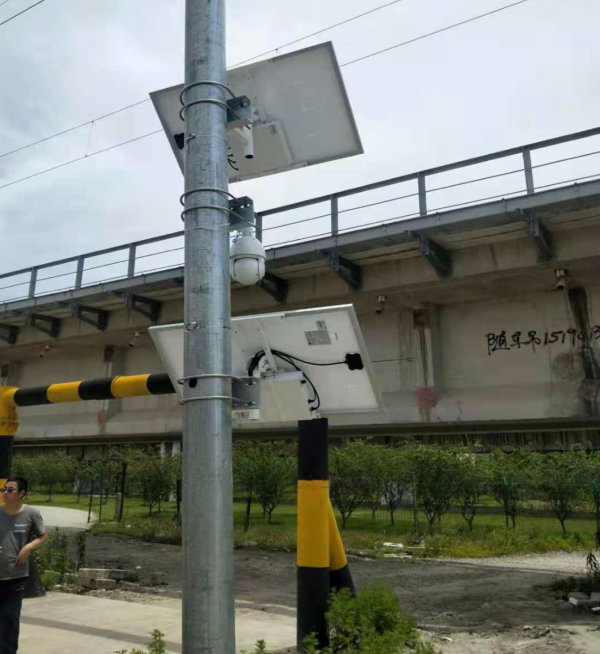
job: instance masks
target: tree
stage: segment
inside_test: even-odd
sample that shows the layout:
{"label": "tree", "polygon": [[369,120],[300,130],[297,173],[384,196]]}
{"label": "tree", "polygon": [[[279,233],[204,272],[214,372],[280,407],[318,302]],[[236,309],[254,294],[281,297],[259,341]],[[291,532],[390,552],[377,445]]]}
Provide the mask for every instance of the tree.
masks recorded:
{"label": "tree", "polygon": [[271,524],[273,511],[282,501],[287,491],[296,478],[296,459],[291,454],[290,448],[284,444],[278,443],[259,443],[255,451],[254,462],[252,466],[255,476],[254,488],[259,502],[263,510],[263,515],[268,515],[268,523]]}
{"label": "tree", "polygon": [[457,469],[456,486],[456,498],[461,508],[462,515],[469,527],[470,532],[473,528],[473,522],[476,516],[481,496],[484,493],[487,481],[486,466],[486,461],[483,455],[476,454],[469,448],[460,448],[455,451]]}
{"label": "tree", "polygon": [[532,487],[534,467],[537,455],[527,450],[519,450],[508,453],[498,449],[492,453],[489,460],[490,480],[490,487],[495,500],[502,506],[505,515],[506,525],[508,529],[510,518],[513,528],[516,528],[516,517]]}
{"label": "tree", "polygon": [[38,455],[32,459],[35,470],[35,477],[38,483],[48,491],[48,502],[52,501],[52,495],[56,486],[72,480],[74,476],[74,472],[76,464],[76,459],[60,452],[54,452],[46,454]]}
{"label": "tree", "polygon": [[245,493],[246,499],[246,508],[244,522],[244,530],[248,531],[250,524],[251,509],[257,477],[257,461],[260,455],[258,443],[251,441],[238,441],[234,443],[233,452],[233,473],[235,485]]}
{"label": "tree", "polygon": [[409,450],[409,457],[412,476],[415,482],[418,504],[423,510],[429,523],[429,529],[432,534],[435,521],[449,510],[452,499],[456,493],[456,483],[458,472],[455,456],[449,450],[434,446],[418,445]]}
{"label": "tree", "polygon": [[381,449],[379,454],[383,470],[382,499],[390,515],[391,524],[394,525],[394,514],[401,502],[403,496],[406,490],[411,484],[411,473],[408,455],[408,451],[404,449],[394,449],[381,446]]}
{"label": "tree", "polygon": [[91,478],[89,466],[89,459],[76,460],[75,467],[74,486],[74,490],[77,495],[77,503],[79,503],[85,487]]}
{"label": "tree", "polygon": [[567,535],[565,522],[572,513],[580,508],[586,498],[586,493],[588,460],[585,452],[578,450],[571,450],[567,452],[540,455],[539,464],[536,468],[536,488],[542,499],[548,503],[552,511],[561,524],[563,535]]}
{"label": "tree", "polygon": [[330,494],[334,504],[341,514],[342,520],[342,529],[346,528],[347,520],[361,503],[369,499],[369,484],[366,473],[371,455],[369,448],[373,447],[363,441],[353,441],[341,447],[333,448],[330,453]]}
{"label": "tree", "polygon": [[371,509],[372,515],[372,519],[375,519],[376,511],[381,508],[385,481],[385,466],[387,457],[390,450],[386,447],[370,443],[368,441],[364,443],[364,457],[363,480],[365,488],[365,501]]}
{"label": "tree", "polygon": [[30,492],[39,479],[38,470],[38,466],[36,462],[36,457],[20,455],[16,455],[13,459],[12,463],[11,474],[25,478],[28,482]]}
{"label": "tree", "polygon": [[600,542],[600,452],[593,452],[590,456],[588,462],[587,474],[588,478],[588,491],[591,497],[594,509],[596,521],[596,539],[599,544]]}
{"label": "tree", "polygon": [[159,513],[161,503],[165,497],[169,496],[176,486],[176,477],[174,470],[173,456],[162,456],[152,448],[146,448],[129,452],[128,467],[131,472],[131,477],[140,489],[144,503],[148,508],[150,518],[154,507],[158,507]]}

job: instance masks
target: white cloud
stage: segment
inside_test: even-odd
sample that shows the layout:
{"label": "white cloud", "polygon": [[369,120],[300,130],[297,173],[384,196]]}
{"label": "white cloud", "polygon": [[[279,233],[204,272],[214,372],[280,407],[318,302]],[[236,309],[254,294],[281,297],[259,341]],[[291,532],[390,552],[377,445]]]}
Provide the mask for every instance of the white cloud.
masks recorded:
{"label": "white cloud", "polygon": [[[598,23],[600,7],[595,0],[566,3],[562,0],[532,0],[524,5],[342,69],[365,149],[363,156],[236,185],[234,192],[252,196],[258,209],[263,209],[536,140],[597,126],[600,95]],[[51,0],[0,28],[0,58],[4,75],[0,93],[1,144],[0,153],[146,97],[149,92],[183,80],[184,0],[105,0],[98,2]],[[0,191],[0,231],[3,271],[181,229],[178,200],[183,180],[165,138],[160,134]],[[228,2],[228,61],[232,64],[380,4],[376,1],[264,0]],[[502,0],[407,0],[293,47],[297,48],[332,39],[341,63],[503,5]],[[157,128],[158,121],[149,103],[96,124],[89,136],[89,127],[0,161],[0,185],[79,156],[92,152]],[[413,210],[408,200],[371,211],[356,212],[341,218],[341,224],[352,225]],[[272,242],[327,227],[324,220],[273,233]],[[17,0],[0,9],[0,20],[26,5]],[[318,215],[322,207],[279,217],[280,224],[296,216]],[[405,191],[393,188],[376,197],[392,197]]]}

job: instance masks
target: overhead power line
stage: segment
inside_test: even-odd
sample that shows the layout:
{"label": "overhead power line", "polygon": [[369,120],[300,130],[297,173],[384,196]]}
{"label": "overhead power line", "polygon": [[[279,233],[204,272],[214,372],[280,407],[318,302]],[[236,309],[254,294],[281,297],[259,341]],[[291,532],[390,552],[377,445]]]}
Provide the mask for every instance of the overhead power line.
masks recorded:
{"label": "overhead power line", "polygon": [[[30,6],[7,19],[2,22],[0,22],[0,27],[13,20],[19,16],[25,13],[45,1],[46,0],[39,0],[38,2]],[[7,0],[2,4],[6,4]]]}
{"label": "overhead power line", "polygon": [[[76,130],[101,120],[150,101],[150,98],[146,98],[137,102],[64,130],[7,152],[0,154],[0,158],[8,156]],[[233,66],[235,67],[254,60],[294,44],[298,43],[311,37],[359,19],[370,14],[399,3],[404,0],[393,0],[393,1],[352,17],[290,42],[268,51],[245,60]],[[11,0],[5,0],[5,3]]]}
{"label": "overhead power line", "polygon": [[[441,33],[525,3],[530,0],[519,0],[519,1],[434,31],[342,64],[340,66],[348,66],[389,51]],[[62,131],[0,155],[1,158],[15,153],[52,139],[121,112],[148,102],[151,98],[147,98],[140,101]],[[119,147],[155,134],[163,130],[158,130],[93,153],[64,163],[0,186],[0,190],[21,182],[82,160],[87,158]],[[402,1],[396,0],[392,2],[323,29],[310,35],[279,47],[282,48],[351,21]],[[254,59],[264,55],[258,55]]]}
{"label": "overhead power line", "polygon": [[4,1],[0,3],[0,7],[1,7],[8,3],[11,0],[4,0]]}
{"label": "overhead power line", "polygon": [[117,148],[146,138],[162,132],[164,130],[160,129],[149,133],[145,134],[97,151],[92,153],[49,168],[27,176],[7,183],[0,186],[0,190],[41,175],[92,157],[96,155],[104,153]]}
{"label": "overhead power line", "polygon": [[295,44],[335,28],[349,23],[371,14],[399,3],[404,0],[393,0],[393,1],[339,22],[328,26],[317,31],[287,43],[235,64],[230,68],[234,68],[255,60],[284,48]]}
{"label": "overhead power line", "polygon": [[530,0],[519,0],[519,1],[468,19],[445,27],[414,38],[372,53],[350,61],[340,65],[340,67],[348,66],[370,58],[384,53],[401,47],[455,28],[464,25],[492,15],[516,6],[523,4]]}
{"label": "overhead power line", "polygon": [[58,137],[96,122],[103,119],[148,102],[150,98],[145,99],[108,113],[93,119],[44,138],[38,140],[7,152],[0,154],[0,158],[2,158],[13,154]]}

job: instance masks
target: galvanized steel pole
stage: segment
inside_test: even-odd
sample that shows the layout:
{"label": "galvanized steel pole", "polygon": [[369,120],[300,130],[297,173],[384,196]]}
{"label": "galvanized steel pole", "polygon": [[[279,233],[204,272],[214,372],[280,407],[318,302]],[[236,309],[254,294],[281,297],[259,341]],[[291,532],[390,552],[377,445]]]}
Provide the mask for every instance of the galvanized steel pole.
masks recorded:
{"label": "galvanized steel pole", "polygon": [[[183,654],[232,654],[235,650],[233,563],[233,522],[231,403],[231,380],[213,375],[231,375],[229,245],[227,212],[212,208],[190,209],[201,205],[228,208],[227,135],[226,92],[218,84],[226,84],[225,39],[225,0],[186,0],[185,94],[185,136],[187,147],[185,170],[186,211],[185,216],[185,377],[203,376],[184,385],[184,401],[183,416],[183,541],[184,575],[183,612]],[[197,191],[208,188],[222,191]]]}

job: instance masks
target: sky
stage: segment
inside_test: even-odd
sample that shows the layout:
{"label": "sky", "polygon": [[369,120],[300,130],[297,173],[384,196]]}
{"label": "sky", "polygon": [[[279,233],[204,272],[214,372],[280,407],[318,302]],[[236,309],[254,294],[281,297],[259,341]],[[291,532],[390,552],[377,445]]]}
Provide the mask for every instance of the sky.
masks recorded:
{"label": "sky", "polygon": [[[365,151],[363,155],[232,185],[231,192],[252,197],[258,211],[499,150],[599,126],[600,106],[600,4],[595,0],[531,0],[513,8],[342,68],[342,74]],[[149,97],[148,93],[183,81],[184,0],[49,0],[0,27],[0,154]],[[86,155],[161,128],[151,103],[147,103],[0,160],[0,186],[82,156],[84,160],[0,189],[0,273],[182,229],[179,200],[184,180],[163,133],[90,157]],[[385,3],[385,0],[252,0],[229,0],[227,7],[228,65],[238,62]],[[511,0],[404,0],[370,15],[278,51],[282,53],[332,40],[340,64],[508,4]],[[340,215],[340,227],[345,228],[411,214],[417,206],[415,197]],[[536,184],[541,185],[600,172],[599,156],[536,170]],[[441,186],[521,167],[517,157],[441,176],[430,184]],[[326,218],[297,226],[269,230],[264,242],[271,244],[327,231]],[[523,186],[521,175],[510,175],[468,188],[468,199],[518,190]],[[534,154],[534,164],[600,149],[600,137]],[[343,200],[341,210],[415,192],[414,183]],[[467,199],[466,186],[431,195],[431,209]],[[323,213],[324,205],[275,217],[264,225],[271,227]],[[31,4],[35,0],[9,0],[0,6],[0,23]],[[138,270],[158,267],[183,260],[180,251],[150,258]],[[121,274],[118,266],[88,273],[85,280]],[[65,284],[57,280],[44,282],[48,290]],[[143,250],[147,255],[169,246],[161,245]],[[0,300],[21,294],[1,291]]]}

